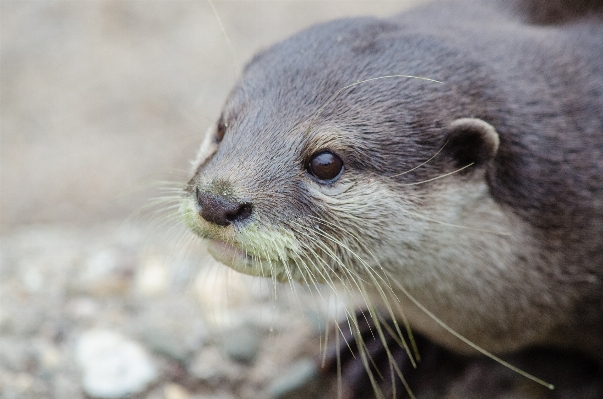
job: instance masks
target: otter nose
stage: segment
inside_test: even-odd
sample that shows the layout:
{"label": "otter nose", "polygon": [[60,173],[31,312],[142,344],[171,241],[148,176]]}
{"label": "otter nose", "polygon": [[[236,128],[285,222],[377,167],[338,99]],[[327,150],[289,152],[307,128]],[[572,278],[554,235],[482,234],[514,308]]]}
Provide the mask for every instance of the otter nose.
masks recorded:
{"label": "otter nose", "polygon": [[252,212],[252,205],[249,203],[232,202],[222,197],[216,196],[210,193],[204,192],[197,189],[197,201],[201,208],[200,212],[200,216],[207,221],[222,226],[226,226],[232,223],[242,222],[250,217]]}

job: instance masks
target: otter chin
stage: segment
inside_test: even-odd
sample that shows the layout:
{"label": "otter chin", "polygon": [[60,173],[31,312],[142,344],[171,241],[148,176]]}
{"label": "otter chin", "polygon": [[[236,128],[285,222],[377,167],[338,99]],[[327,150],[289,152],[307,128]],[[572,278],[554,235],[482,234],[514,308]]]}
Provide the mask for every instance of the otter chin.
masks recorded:
{"label": "otter chin", "polygon": [[283,270],[285,269],[281,261],[277,259],[267,259],[252,255],[248,252],[228,243],[217,240],[209,240],[207,247],[209,253],[219,262],[239,272],[253,276],[268,277],[275,277],[281,282],[288,280],[288,276]]}
{"label": "otter chin", "polygon": [[[249,257],[246,252],[234,246],[222,241],[214,240],[210,240],[208,243],[208,252],[218,261],[240,272],[244,273],[248,270],[252,269],[250,264],[253,260],[253,258]],[[258,275],[253,273],[246,273],[249,274]]]}
{"label": "otter chin", "polygon": [[241,272],[282,281],[294,279],[311,288],[319,284],[361,294],[369,309],[383,305],[393,317],[404,315],[411,328],[452,351],[471,354],[478,348],[503,355],[534,346],[577,350],[598,361],[603,360],[603,110],[603,26],[599,13],[583,17],[539,26],[493,2],[461,2],[431,4],[392,18],[350,18],[316,25],[257,54],[247,65],[225,104],[221,116],[202,143],[180,212],[193,233],[209,240],[209,251],[217,260]]}

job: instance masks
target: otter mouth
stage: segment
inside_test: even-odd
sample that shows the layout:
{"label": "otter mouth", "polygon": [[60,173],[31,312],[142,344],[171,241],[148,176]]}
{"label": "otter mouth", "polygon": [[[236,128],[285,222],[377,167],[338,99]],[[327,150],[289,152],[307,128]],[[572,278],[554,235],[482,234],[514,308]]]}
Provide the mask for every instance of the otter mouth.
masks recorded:
{"label": "otter mouth", "polygon": [[254,261],[254,258],[246,251],[236,246],[220,240],[211,239],[213,240],[208,240],[208,251],[217,261],[235,269],[243,272],[251,266],[250,263]]}
{"label": "otter mouth", "polygon": [[280,260],[265,258],[258,256],[229,243],[219,240],[212,239],[208,241],[208,251],[217,261],[226,265],[239,272],[255,276],[269,277],[273,275],[275,270],[281,270],[282,263]]}

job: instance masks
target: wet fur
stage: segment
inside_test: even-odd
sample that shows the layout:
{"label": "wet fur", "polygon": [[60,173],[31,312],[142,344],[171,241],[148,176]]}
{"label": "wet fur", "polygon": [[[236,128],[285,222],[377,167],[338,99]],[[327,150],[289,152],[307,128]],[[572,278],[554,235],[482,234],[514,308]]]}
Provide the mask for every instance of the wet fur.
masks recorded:
{"label": "wet fur", "polygon": [[[394,314],[403,311],[411,326],[442,345],[460,352],[474,351],[435,322],[405,292],[463,336],[487,350],[504,354],[535,345],[575,349],[603,362],[603,98],[603,23],[596,13],[517,16],[513,11],[471,1],[437,3],[389,19],[353,18],[316,25],[258,54],[247,66],[225,105],[221,120],[228,126],[221,144],[207,138],[188,187],[189,198],[182,210],[192,229],[201,236],[231,242],[252,254],[260,266],[250,274],[296,279],[312,287],[320,283],[343,285],[346,292],[360,291],[369,305],[386,303]],[[219,231],[197,217],[193,191],[198,188],[233,200],[253,202],[254,214],[250,223]],[[465,162],[463,144],[454,143],[454,122],[461,118],[477,118],[493,126],[500,141],[494,152],[491,145],[476,146]],[[304,169],[309,156],[325,148],[341,156],[346,168],[340,180],[327,186],[314,181]],[[342,87],[361,80],[400,74],[428,77],[444,84],[401,76],[370,81],[350,87],[334,97]],[[297,244],[288,247],[279,234],[284,230],[293,234]],[[248,243],[259,230],[265,238],[260,245]],[[549,25],[529,24],[526,19]]]}

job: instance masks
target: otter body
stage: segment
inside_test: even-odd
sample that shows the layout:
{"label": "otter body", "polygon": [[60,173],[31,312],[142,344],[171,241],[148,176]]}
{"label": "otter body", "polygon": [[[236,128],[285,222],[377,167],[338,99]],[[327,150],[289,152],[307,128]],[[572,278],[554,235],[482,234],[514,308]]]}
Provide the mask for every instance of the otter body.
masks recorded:
{"label": "otter body", "polygon": [[295,279],[311,287],[324,283],[362,292],[371,304],[399,304],[411,326],[439,344],[458,352],[470,353],[474,350],[442,328],[426,309],[458,333],[486,350],[502,355],[533,346],[575,349],[603,362],[603,25],[599,3],[583,12],[554,17],[554,24],[536,24],[497,4],[470,1],[437,3],[389,19],[353,18],[316,25],[254,56],[226,103],[220,120],[201,148],[181,210],[192,231],[210,240],[210,252],[219,260],[241,272],[280,280]]}

